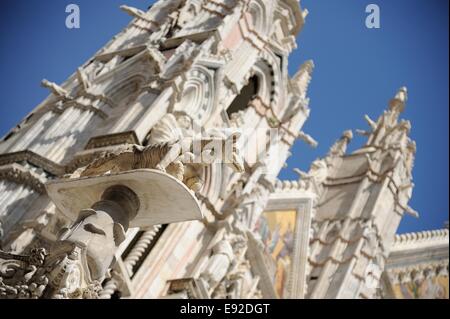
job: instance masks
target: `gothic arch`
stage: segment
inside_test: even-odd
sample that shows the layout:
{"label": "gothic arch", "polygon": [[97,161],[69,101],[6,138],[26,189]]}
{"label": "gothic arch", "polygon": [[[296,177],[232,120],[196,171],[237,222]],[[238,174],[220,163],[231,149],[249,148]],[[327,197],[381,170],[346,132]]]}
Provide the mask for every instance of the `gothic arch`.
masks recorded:
{"label": "gothic arch", "polygon": [[241,90],[239,94],[235,97],[231,104],[228,107],[226,111],[230,120],[233,114],[237,114],[246,110],[251,100],[259,93],[260,89],[259,77],[257,75],[253,75],[247,82],[248,82]]}
{"label": "gothic arch", "polygon": [[273,52],[265,50],[261,54],[261,58],[256,65],[261,65],[265,64],[270,70],[269,72],[270,76],[266,79],[266,83],[271,83],[267,86],[265,95],[268,96],[268,100],[264,100],[272,109],[279,117],[281,109],[280,108],[282,104],[283,100],[284,93],[283,78],[283,67],[282,62]]}
{"label": "gothic arch", "polygon": [[259,60],[254,66],[249,75],[258,77],[259,88],[258,91],[258,95],[262,100],[265,103],[269,104],[272,100],[273,82],[274,72],[273,68],[270,64],[263,60]]}
{"label": "gothic arch", "polygon": [[260,58],[254,65],[246,76],[246,82],[252,77],[257,76],[259,85],[258,95],[264,103],[272,108],[276,112],[280,104],[281,90],[280,83],[282,83],[282,73],[276,58],[273,54],[266,51],[263,51]]}
{"label": "gothic arch", "polygon": [[262,35],[267,34],[269,25],[268,20],[267,8],[265,3],[261,0],[254,0],[249,3],[247,11],[251,18],[252,27],[254,31]]}
{"label": "gothic arch", "polygon": [[[273,110],[279,118],[281,110],[279,110],[280,106],[280,91],[281,93],[280,83],[282,83],[282,74],[277,58],[264,51],[261,56],[244,77],[245,84],[241,89],[240,93],[236,96],[232,103],[228,106],[226,111],[230,116],[231,111],[230,108],[236,109],[236,105],[232,105],[239,99],[242,100],[239,107],[239,111],[244,111],[247,105],[243,100],[240,95],[245,94],[252,81],[256,80],[257,89],[254,95],[260,98],[262,102]],[[247,99],[249,103],[248,97]]]}
{"label": "gothic arch", "polygon": [[144,75],[137,73],[139,74],[133,74],[122,80],[116,83],[105,89],[105,95],[114,102],[116,107],[119,106],[120,108],[120,102],[130,95],[133,95],[133,91],[137,95],[142,84],[145,83],[146,78]]}
{"label": "gothic arch", "polygon": [[203,125],[208,119],[213,110],[215,95],[214,72],[202,66],[195,66],[188,74],[188,79],[184,84],[180,99],[176,104],[173,111],[182,111],[184,112],[200,125]]}
{"label": "gothic arch", "polygon": [[218,163],[217,164],[209,165],[204,167],[201,176],[204,184],[200,193],[212,203],[218,200],[220,197],[222,189],[222,182],[224,178],[226,168],[222,164]]}

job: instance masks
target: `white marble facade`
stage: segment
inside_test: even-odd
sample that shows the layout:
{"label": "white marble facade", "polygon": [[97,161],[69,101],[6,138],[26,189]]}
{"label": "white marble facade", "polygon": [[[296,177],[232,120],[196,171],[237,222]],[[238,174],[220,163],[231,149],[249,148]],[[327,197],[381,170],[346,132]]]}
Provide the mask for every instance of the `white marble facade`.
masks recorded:
{"label": "white marble facade", "polygon": [[[402,87],[391,100],[385,112],[375,121],[368,118],[367,144],[352,154],[345,152],[354,133],[346,131],[326,156],[313,162],[309,172],[299,172],[299,180],[282,182],[276,178],[290,154],[289,150],[298,138],[313,146],[318,143],[301,129],[309,115],[308,86],[312,78],[314,63],[307,60],[292,79],[288,74],[287,64],[308,12],[302,9],[298,0],[160,0],[145,12],[128,6],[120,7],[133,20],[61,85],[43,79],[42,84],[51,94],[0,141],[0,249],[13,254],[30,254],[32,249],[45,247],[52,254],[61,237],[62,230],[69,229],[81,207],[57,196],[51,185],[63,178],[83,174],[90,177],[99,174],[95,161],[107,154],[123,155],[122,151],[131,145],[136,159],[176,128],[182,133],[172,142],[185,141],[192,127],[201,127],[201,134],[211,129],[238,130],[243,132],[235,146],[243,160],[234,159],[234,167],[221,163],[188,167],[184,171],[162,170],[179,179],[180,189],[186,188],[185,202],[195,197],[200,213],[194,204],[186,216],[164,219],[164,209],[170,209],[170,199],[158,206],[158,218],[150,216],[146,222],[133,222],[118,243],[116,222],[113,231],[116,245],[110,251],[116,260],[101,277],[100,289],[58,293],[57,297],[144,298],[379,298],[387,287],[382,281],[390,256],[398,251],[397,228],[404,213],[417,214],[408,204],[412,194],[412,172],[416,145],[409,137],[410,123],[399,118],[407,103],[407,89]],[[89,202],[91,194],[80,194],[78,188],[70,194],[79,198],[78,204]],[[0,298],[14,296],[4,284],[0,282]],[[156,168],[138,164],[123,170]],[[101,177],[106,185],[119,175]],[[278,133],[273,139],[266,138],[273,129]],[[22,292],[28,296],[39,296],[33,291]],[[138,188],[145,194],[145,182]],[[139,195],[142,204],[146,195]],[[0,259],[10,258],[2,253]]]}

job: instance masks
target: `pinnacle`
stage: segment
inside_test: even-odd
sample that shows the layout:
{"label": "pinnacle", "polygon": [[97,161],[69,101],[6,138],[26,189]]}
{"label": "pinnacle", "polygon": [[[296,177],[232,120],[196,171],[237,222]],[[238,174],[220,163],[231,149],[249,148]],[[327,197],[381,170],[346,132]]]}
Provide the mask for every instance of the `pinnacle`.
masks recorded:
{"label": "pinnacle", "polygon": [[312,71],[315,67],[314,61],[312,59],[308,59],[310,60],[306,60],[302,65],[301,68],[308,68]]}
{"label": "pinnacle", "polygon": [[308,9],[304,9],[302,12],[302,16],[305,21],[306,17],[310,14],[309,13]]}
{"label": "pinnacle", "polygon": [[408,93],[407,88],[403,85],[397,92],[394,98],[390,101],[389,105],[391,110],[395,110],[400,113],[403,112],[406,103],[408,99]]}
{"label": "pinnacle", "polygon": [[309,74],[313,74],[312,73],[315,67],[314,61],[311,58],[310,60],[306,60],[300,67],[295,77],[297,77],[301,75],[299,74],[304,74],[304,70],[305,71]]}
{"label": "pinnacle", "polygon": [[347,130],[343,132],[342,137],[346,138],[350,140],[353,139],[353,134],[352,130]]}
{"label": "pinnacle", "polygon": [[398,91],[395,97],[395,98],[400,100],[404,102],[406,102],[408,97],[408,92],[407,87],[403,86]]}

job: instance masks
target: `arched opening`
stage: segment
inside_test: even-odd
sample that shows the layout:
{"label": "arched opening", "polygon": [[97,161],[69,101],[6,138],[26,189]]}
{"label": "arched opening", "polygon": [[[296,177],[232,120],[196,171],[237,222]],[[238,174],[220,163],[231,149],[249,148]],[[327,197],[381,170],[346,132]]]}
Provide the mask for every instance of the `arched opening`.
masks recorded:
{"label": "arched opening", "polygon": [[250,77],[250,79],[248,84],[242,88],[241,92],[236,97],[228,108],[227,111],[228,116],[231,118],[231,115],[238,112],[243,111],[247,108],[249,103],[257,94],[259,90],[259,81],[257,76]]}
{"label": "arched opening", "polygon": [[266,25],[266,9],[265,4],[261,1],[254,1],[249,4],[249,8],[248,12],[251,18],[251,22],[253,27],[253,30],[259,33],[265,33],[267,28]]}

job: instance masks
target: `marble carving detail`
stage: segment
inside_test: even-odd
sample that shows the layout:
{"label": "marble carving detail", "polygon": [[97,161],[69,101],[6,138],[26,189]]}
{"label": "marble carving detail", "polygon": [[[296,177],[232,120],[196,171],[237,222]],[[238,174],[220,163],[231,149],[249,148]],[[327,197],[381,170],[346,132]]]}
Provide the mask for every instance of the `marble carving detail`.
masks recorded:
{"label": "marble carving detail", "polygon": [[[33,197],[30,211],[24,208],[21,216],[0,211],[0,244],[11,249],[11,240],[17,241],[13,253],[0,251],[0,298],[110,298],[120,291],[132,297],[235,298],[275,298],[269,268],[255,251],[266,245],[252,233],[262,213],[277,200],[284,209],[297,200],[306,200],[308,214],[299,224],[297,241],[302,243],[288,297],[302,298],[339,297],[375,297],[374,290],[364,286],[369,277],[378,280],[388,258],[390,242],[396,227],[381,223],[387,215],[394,226],[405,212],[417,216],[417,212],[408,205],[413,190],[412,175],[416,146],[409,136],[411,122],[398,119],[407,101],[407,88],[401,88],[390,102],[389,107],[376,121],[366,116],[368,129],[356,131],[368,138],[366,145],[353,153],[347,154],[348,145],[353,137],[352,131],[345,131],[325,156],[314,161],[307,172],[296,169],[299,180],[281,181],[276,178],[291,154],[289,150],[298,138],[315,148],[319,142],[301,129],[310,114],[308,92],[314,66],[313,61],[307,61],[289,78],[287,62],[308,14],[295,0],[159,0],[146,11],[124,5],[119,8],[133,18],[127,26],[61,85],[43,79],[41,85],[52,94],[0,142],[0,188],[8,191],[0,195],[0,202],[27,207],[22,203]],[[266,145],[268,155],[253,162],[244,151],[255,150],[251,136],[268,135],[273,128],[280,134]],[[145,193],[155,193],[160,188],[167,193],[152,201],[162,205],[146,206],[147,222],[130,226],[142,206]],[[448,275],[448,256],[446,274],[445,262],[407,271],[421,278],[430,273]],[[55,181],[62,184],[60,202],[47,188]],[[392,268],[386,273],[395,280],[412,281]],[[82,189],[81,184],[96,191],[94,195]],[[19,199],[19,194],[33,192],[29,198]],[[80,208],[73,201],[90,204]]]}

